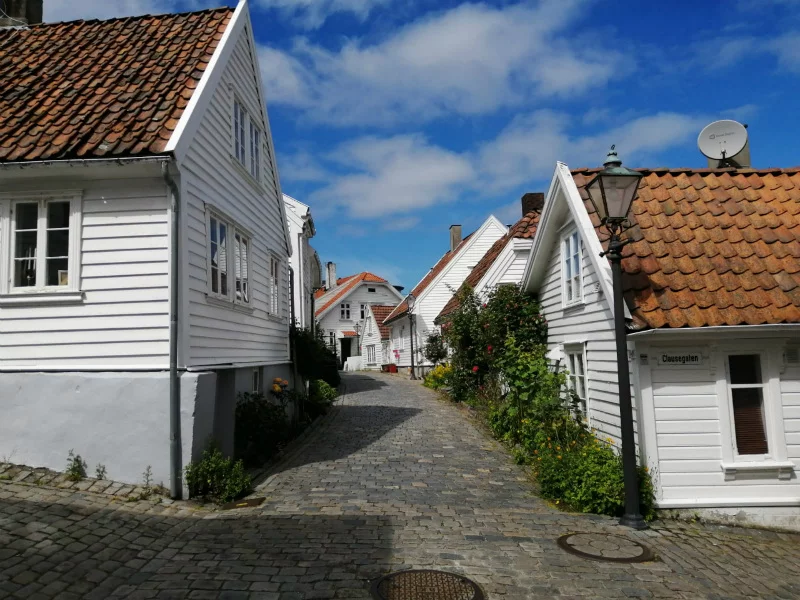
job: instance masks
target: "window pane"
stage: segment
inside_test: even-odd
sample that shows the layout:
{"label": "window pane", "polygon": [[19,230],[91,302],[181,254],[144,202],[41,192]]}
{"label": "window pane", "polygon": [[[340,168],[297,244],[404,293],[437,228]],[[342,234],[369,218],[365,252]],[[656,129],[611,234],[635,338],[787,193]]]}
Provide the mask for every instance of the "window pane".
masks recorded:
{"label": "window pane", "polygon": [[211,271],[211,288],[213,293],[219,293],[219,287],[218,283],[219,273],[218,269],[214,266],[212,266]]}
{"label": "window pane", "polygon": [[758,384],[762,383],[762,379],[760,365],[760,355],[733,355],[729,356],[729,366],[730,370],[731,384]]}
{"label": "window pane", "polygon": [[68,258],[59,258],[53,259],[47,259],[47,269],[46,286],[63,286],[68,285]]}
{"label": "window pane", "polygon": [[217,234],[218,223],[216,219],[212,217],[210,220],[210,231],[211,240],[214,244],[218,241]]}
{"label": "window pane", "polygon": [[36,285],[36,263],[35,259],[14,260],[14,287],[31,287]]}
{"label": "window pane", "polygon": [[220,289],[219,293],[226,296],[228,295],[228,275],[227,252],[227,228],[226,224],[220,222],[219,225],[218,266],[220,273]]}
{"label": "window pane", "polygon": [[37,245],[37,231],[32,231],[16,232],[16,240],[14,258],[29,258],[35,261]]}
{"label": "window pane", "polygon": [[24,230],[37,230],[38,210],[38,203],[20,203],[15,206],[16,216],[16,223],[15,228],[17,231]]}
{"label": "window pane", "polygon": [[762,388],[738,388],[731,391],[734,414],[734,420],[737,448],[739,455],[764,454],[769,453],[764,422]]}
{"label": "window pane", "polygon": [[240,247],[241,239],[237,233],[234,238],[234,249],[235,257],[234,255],[235,276],[238,280],[242,277],[241,269],[241,251]]}
{"label": "window pane", "polygon": [[69,239],[69,230],[47,230],[47,257],[68,257]]}
{"label": "window pane", "polygon": [[60,202],[49,202],[47,205],[47,229],[60,228],[69,228],[70,212],[70,202],[58,201]]}

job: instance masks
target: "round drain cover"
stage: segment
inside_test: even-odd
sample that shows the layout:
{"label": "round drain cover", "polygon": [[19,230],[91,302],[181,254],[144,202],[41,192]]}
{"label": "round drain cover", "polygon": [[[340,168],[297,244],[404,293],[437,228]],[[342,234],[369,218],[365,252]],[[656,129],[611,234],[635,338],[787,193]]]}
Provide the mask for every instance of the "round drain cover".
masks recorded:
{"label": "round drain cover", "polygon": [[371,589],[372,596],[377,600],[484,600],[485,596],[477,584],[466,578],[459,575],[447,572],[432,570],[408,570],[386,575],[375,581]]}
{"label": "round drain cover", "polygon": [[573,533],[559,537],[557,543],[562,549],[569,553],[586,559],[625,563],[644,562],[654,560],[654,554],[649,548],[633,540],[617,535],[594,533]]}

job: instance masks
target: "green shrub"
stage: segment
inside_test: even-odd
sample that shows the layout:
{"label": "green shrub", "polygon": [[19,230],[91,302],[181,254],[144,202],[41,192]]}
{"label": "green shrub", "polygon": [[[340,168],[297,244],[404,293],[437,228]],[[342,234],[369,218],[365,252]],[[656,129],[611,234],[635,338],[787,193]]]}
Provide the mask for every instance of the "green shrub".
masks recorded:
{"label": "green shrub", "polygon": [[449,385],[450,378],[452,371],[452,367],[447,364],[441,364],[436,366],[425,376],[423,384],[426,387],[436,390]]}
{"label": "green shrub", "polygon": [[235,414],[234,453],[235,457],[243,460],[246,465],[251,466],[260,465],[274,455],[278,450],[291,436],[291,428],[284,406],[274,403],[262,394],[254,393],[243,393],[238,396]]}
{"label": "green shrub", "polygon": [[340,380],[337,358],[321,338],[315,336],[307,329],[291,327],[291,340],[293,345],[298,373],[306,382],[321,379],[333,387],[338,387]]}
{"label": "green shrub", "polygon": [[331,405],[338,395],[338,391],[322,380],[314,380],[309,383],[309,394],[306,409],[307,417],[312,420],[316,417],[327,413]]}
{"label": "green shrub", "polygon": [[225,458],[219,448],[212,444],[203,453],[201,460],[196,463],[190,463],[185,470],[185,478],[190,497],[207,499],[222,503],[233,501],[249,493],[252,483],[250,476],[246,473],[242,460],[234,461],[229,458]]}
{"label": "green shrub", "polygon": [[436,365],[447,358],[447,349],[442,335],[435,332],[430,334],[427,338],[423,348],[423,356],[430,362]]}

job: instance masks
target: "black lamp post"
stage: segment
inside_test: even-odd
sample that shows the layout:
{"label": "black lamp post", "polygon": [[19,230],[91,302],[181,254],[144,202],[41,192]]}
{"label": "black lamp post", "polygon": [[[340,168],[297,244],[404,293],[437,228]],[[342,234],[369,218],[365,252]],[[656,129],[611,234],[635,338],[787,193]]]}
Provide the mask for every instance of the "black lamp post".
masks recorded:
{"label": "black lamp post", "polygon": [[610,234],[608,249],[605,253],[611,263],[613,283],[613,296],[621,426],[621,433],[625,496],[625,512],[619,524],[637,529],[646,529],[647,525],[640,512],[636,449],[635,445],[629,371],[627,351],[621,264],[623,247],[630,241],[621,239],[632,203],[636,196],[642,174],[624,167],[615,150],[615,146],[611,146],[602,171],[587,185],[586,189],[603,225]]}
{"label": "black lamp post", "polygon": [[356,356],[360,356],[360,323],[356,322],[355,326],[356,340]]}
{"label": "black lamp post", "polygon": [[408,308],[408,312],[410,325],[410,341],[411,363],[411,380],[416,380],[417,378],[415,374],[414,339],[414,320],[415,316],[413,312],[415,304],[415,298],[413,294],[409,294],[406,300]]}

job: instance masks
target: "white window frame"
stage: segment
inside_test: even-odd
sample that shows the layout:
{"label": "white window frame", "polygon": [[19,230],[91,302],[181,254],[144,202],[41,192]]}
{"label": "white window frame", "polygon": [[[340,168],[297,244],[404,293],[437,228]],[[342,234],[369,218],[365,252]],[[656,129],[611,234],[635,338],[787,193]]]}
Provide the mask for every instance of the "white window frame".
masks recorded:
{"label": "white window frame", "polygon": [[360,304],[360,320],[364,320],[367,316],[368,312],[368,306],[369,305],[361,303],[363,304]]}
{"label": "white window frame", "polygon": [[[207,282],[206,297],[249,308],[253,304],[252,257],[252,236],[244,229],[219,211],[210,207],[206,207],[206,242]],[[217,291],[213,291],[212,250],[212,239],[211,234],[212,220],[216,221],[217,231],[217,242],[219,246],[219,229],[222,224],[226,227],[225,248],[225,263],[227,278],[227,291],[222,293],[222,271],[218,265],[217,280]],[[248,247],[246,259],[246,280],[248,292],[246,301],[242,295],[237,296],[236,287],[237,280],[236,261],[236,237]],[[240,265],[239,271],[242,275],[245,271]],[[241,249],[239,259],[241,261]]]}
{"label": "white window frame", "polygon": [[[72,302],[82,299],[80,274],[82,222],[82,192],[74,190],[59,190],[57,191],[27,192],[22,194],[10,193],[0,193],[0,304],[66,302]],[[13,287],[15,235],[15,206],[20,203],[34,203],[38,203],[37,216],[37,280],[42,279],[36,286]],[[67,269],[68,273],[68,284],[63,286],[48,286],[45,281],[46,273],[46,203],[53,202],[69,202],[68,253]]]}
{"label": "white window frame", "polygon": [[[580,234],[576,227],[572,227],[562,235],[560,245],[561,250],[560,256],[562,291],[562,299],[564,307],[578,305],[584,303],[583,292],[583,269],[582,242]],[[577,256],[577,273],[572,273],[573,259]],[[569,265],[570,271],[569,279],[567,275],[567,269]],[[572,291],[572,297],[569,296]]]}
{"label": "white window frame", "polygon": [[[564,346],[565,366],[568,372],[567,383],[570,389],[576,393],[581,399],[581,407],[584,416],[588,421],[588,413],[589,405],[588,395],[589,383],[587,370],[586,349],[586,344],[569,344]],[[581,372],[580,374],[572,372],[575,365],[580,365]],[[579,378],[584,395],[581,395],[577,385]]]}
{"label": "white window frame", "polygon": [[349,302],[340,303],[340,320],[351,320],[351,306]]}
{"label": "white window frame", "polygon": [[248,161],[248,170],[250,174],[256,181],[261,182],[261,177],[262,154],[261,150],[263,142],[263,133],[259,127],[254,123],[252,119],[249,119],[248,134],[248,148],[249,152]]}
{"label": "white window frame", "polygon": [[232,138],[233,144],[233,157],[245,168],[247,164],[247,148],[248,140],[246,136],[248,130],[247,126],[249,119],[247,111],[238,97],[234,96],[233,101],[233,107],[232,122],[233,134]]}
{"label": "white window frame", "polygon": [[[738,340],[734,342],[720,344],[712,350],[710,358],[713,371],[717,377],[716,390],[720,408],[720,429],[722,441],[722,459],[721,467],[726,481],[735,480],[740,473],[748,473],[747,478],[757,477],[765,480],[790,479],[795,469],[794,464],[788,457],[782,409],[782,399],[780,385],[780,370],[782,363],[782,350],[776,343],[766,350],[763,343]],[[764,422],[769,453],[764,455],[739,455],[737,450],[732,397],[730,393],[730,379],[728,355],[756,354],[760,355],[763,386]]]}
{"label": "white window frame", "polygon": [[281,314],[281,286],[282,262],[275,254],[270,254],[268,284],[268,314],[274,317],[280,318]]}
{"label": "white window frame", "polygon": [[376,364],[376,349],[374,343],[366,346],[367,354],[367,364]]}

